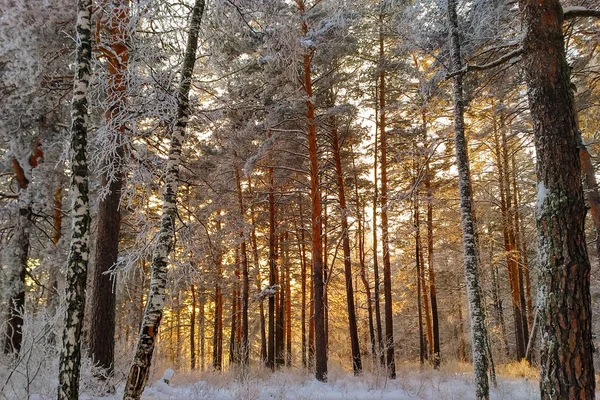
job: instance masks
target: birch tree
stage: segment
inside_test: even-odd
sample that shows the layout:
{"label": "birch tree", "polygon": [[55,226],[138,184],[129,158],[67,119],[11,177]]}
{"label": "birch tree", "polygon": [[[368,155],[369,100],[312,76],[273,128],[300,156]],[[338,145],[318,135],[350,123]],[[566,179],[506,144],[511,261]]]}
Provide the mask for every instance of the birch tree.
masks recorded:
{"label": "birch tree", "polygon": [[167,267],[168,257],[173,248],[175,225],[175,219],[177,212],[177,207],[176,203],[180,163],[183,143],[189,115],[189,96],[193,71],[195,64],[200,26],[205,6],[205,0],[196,0],[192,9],[187,43],[181,73],[181,79],[177,95],[177,113],[173,128],[167,161],[161,220],[156,247],[152,257],[150,289],[134,356],[126,383],[124,394],[124,400],[136,400],[140,398],[146,384],[165,302],[165,290],[167,282]]}
{"label": "birch tree", "polygon": [[78,0],[77,7],[76,37],[77,41],[72,106],[71,143],[71,168],[72,172],[70,190],[72,198],[72,220],[70,250],[67,262],[66,284],[66,303],[67,307],[60,354],[58,400],[75,400],[79,398],[79,386],[81,336],[85,306],[86,284],[89,253],[88,243],[90,219],[88,193],[88,165],[86,156],[88,123],[88,91],[91,73],[91,22],[92,0]]}
{"label": "birch tree", "polygon": [[[486,339],[486,330],[479,283],[478,261],[471,198],[471,187],[467,144],[465,136],[463,83],[461,74],[456,74],[453,78],[454,118],[454,134],[456,158],[456,163],[458,171],[458,186],[460,201],[465,277],[467,288],[471,320],[472,351],[476,385],[476,399],[489,399],[489,386],[487,374]],[[462,67],[461,51],[456,6],[456,0],[448,0],[447,5],[448,18],[450,31],[450,58],[453,71],[460,71]]]}

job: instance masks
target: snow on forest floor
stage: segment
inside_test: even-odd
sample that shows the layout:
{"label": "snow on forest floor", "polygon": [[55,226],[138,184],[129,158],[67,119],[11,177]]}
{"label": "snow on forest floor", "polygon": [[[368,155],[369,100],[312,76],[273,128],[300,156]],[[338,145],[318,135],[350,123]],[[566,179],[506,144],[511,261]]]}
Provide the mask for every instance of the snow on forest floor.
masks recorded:
{"label": "snow on forest floor", "polygon": [[[272,374],[266,371],[252,372],[244,381],[233,373],[225,372],[221,374],[211,373],[176,375],[171,385],[166,384],[160,379],[149,385],[144,393],[142,400],[177,400],[181,399],[198,400],[202,399],[229,400],[272,400],[276,399],[311,400],[347,400],[385,399],[402,400],[431,399],[448,400],[474,399],[475,387],[473,381],[473,374],[464,369],[452,371],[443,370],[439,372],[430,370],[419,371],[418,366],[411,365],[399,368],[397,380],[389,380],[380,375],[368,373],[356,378],[346,371],[329,371],[329,383],[322,383],[299,370],[283,370]],[[491,399],[522,400],[539,398],[538,380],[525,377],[498,376],[498,388],[491,388]],[[81,400],[112,400],[121,399],[122,386],[115,396],[105,397],[82,396]]]}

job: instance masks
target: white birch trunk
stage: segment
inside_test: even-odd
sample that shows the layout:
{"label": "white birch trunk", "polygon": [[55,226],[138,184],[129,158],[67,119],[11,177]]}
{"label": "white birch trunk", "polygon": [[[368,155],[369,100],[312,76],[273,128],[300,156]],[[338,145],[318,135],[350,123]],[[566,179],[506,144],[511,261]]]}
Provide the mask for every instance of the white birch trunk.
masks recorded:
{"label": "white birch trunk", "polygon": [[174,124],[169,151],[169,157],[167,163],[160,230],[158,234],[158,242],[154,250],[152,260],[150,289],[136,348],[124,392],[124,400],[136,400],[140,398],[147,381],[153,353],[165,303],[165,290],[167,282],[167,261],[173,247],[175,224],[177,209],[176,201],[178,185],[179,168],[182,149],[189,112],[189,94],[193,70],[195,63],[200,24],[205,6],[205,0],[196,0],[192,12],[187,45],[181,73],[181,81],[178,93],[178,102],[177,119]]}
{"label": "white birch trunk", "polygon": [[86,156],[88,120],[88,101],[87,96],[91,70],[91,24],[92,0],[77,0],[77,26],[76,70],[74,81],[72,108],[71,143],[71,163],[72,175],[70,188],[72,199],[72,233],[69,253],[67,262],[66,291],[67,306],[60,358],[58,400],[75,400],[79,398],[78,392],[80,361],[81,334],[84,314],[88,260],[89,255],[88,242],[90,220],[88,198],[88,166]]}

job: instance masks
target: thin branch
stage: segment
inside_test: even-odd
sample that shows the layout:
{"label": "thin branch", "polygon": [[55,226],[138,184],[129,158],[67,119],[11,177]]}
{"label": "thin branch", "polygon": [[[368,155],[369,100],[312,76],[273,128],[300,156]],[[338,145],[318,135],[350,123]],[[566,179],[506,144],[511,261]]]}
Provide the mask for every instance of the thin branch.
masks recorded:
{"label": "thin branch", "polygon": [[449,79],[457,75],[461,75],[467,72],[472,71],[480,71],[490,69],[500,65],[513,59],[521,56],[523,52],[523,47],[521,46],[516,49],[497,59],[486,64],[480,65],[467,64],[460,70],[449,73],[444,78]]}

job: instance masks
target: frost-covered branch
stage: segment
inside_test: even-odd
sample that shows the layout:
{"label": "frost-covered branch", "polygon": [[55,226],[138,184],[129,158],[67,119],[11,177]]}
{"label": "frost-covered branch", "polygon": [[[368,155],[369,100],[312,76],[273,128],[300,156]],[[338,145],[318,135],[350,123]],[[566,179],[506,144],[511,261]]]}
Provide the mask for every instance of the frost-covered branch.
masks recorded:
{"label": "frost-covered branch", "polygon": [[449,79],[457,75],[461,75],[471,71],[481,71],[493,68],[499,66],[516,58],[520,58],[523,52],[522,45],[516,49],[497,59],[488,63],[479,65],[475,64],[468,64],[459,70],[447,74],[445,79]]}

